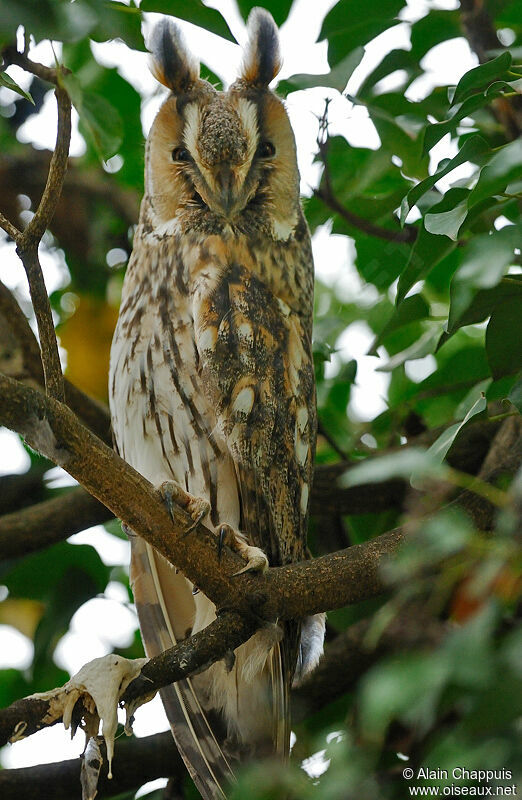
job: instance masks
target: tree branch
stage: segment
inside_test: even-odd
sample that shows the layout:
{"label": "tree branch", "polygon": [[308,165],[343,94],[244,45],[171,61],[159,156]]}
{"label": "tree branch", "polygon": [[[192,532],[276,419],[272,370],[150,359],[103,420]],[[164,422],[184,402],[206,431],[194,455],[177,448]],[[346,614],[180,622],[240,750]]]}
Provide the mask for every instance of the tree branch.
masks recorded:
{"label": "tree branch", "polygon": [[59,76],[69,73],[69,70],[63,67],[56,69],[48,67],[38,62],[32,61],[25,53],[21,53],[15,48],[17,47],[13,45],[5,48],[2,52],[4,63],[4,69],[11,64],[16,65],[25,70],[35,75],[45,82],[50,83],[56,86],[59,85]]}
{"label": "tree branch", "polygon": [[64,385],[51,309],[38,256],[38,248],[42,237],[52,217],[60,196],[67,165],[71,131],[71,104],[67,93],[58,87],[55,92],[58,106],[58,124],[56,144],[51,161],[46,187],[35,215],[21,235],[16,238],[16,250],[23,263],[27,275],[32,302],[37,322],[39,334],[46,391],[51,396],[63,402],[64,396]]}
{"label": "tree branch", "polygon": [[61,191],[67,167],[71,130],[71,103],[66,91],[59,86],[60,70],[52,70],[32,61],[24,54],[20,54],[13,48],[7,48],[4,55],[7,60],[57,85],[55,90],[58,112],[58,120],[56,145],[52,156],[46,185],[38,208],[29,224],[23,232],[18,231],[12,224],[5,225],[6,219],[2,216],[1,221],[4,228],[16,243],[16,251],[22,261],[27,275],[31,297],[38,327],[46,391],[51,396],[63,401],[64,397],[64,385],[52,315],[38,256],[38,248],[43,235],[54,213]]}
{"label": "tree branch", "polygon": [[24,556],[66,539],[71,535],[107,521],[111,516],[106,507],[81,488],[75,488],[58,496],[23,509],[0,517],[0,560]]}
{"label": "tree branch", "polygon": [[[102,501],[108,501],[114,511],[198,585],[223,612],[210,626],[150,661],[127,690],[124,699],[129,700],[203,669],[232,651],[268,621],[294,618],[347,605],[376,596],[385,590],[380,565],[396,550],[407,532],[401,527],[369,541],[311,561],[269,569],[265,575],[230,577],[239,559],[230,552],[224,553],[222,561],[217,557],[215,538],[204,526],[198,525],[187,543],[183,527],[189,520],[182,509],[174,508],[172,522],[154,488],[78,422],[69,409],[51,398],[7,378],[0,378],[0,420],[24,434],[33,447],[37,447],[79,479],[84,479],[89,491],[97,490]],[[28,697],[0,712],[0,744],[17,734],[26,736],[57,719],[46,719],[50,704],[45,699]],[[517,469],[522,458],[521,420],[513,417],[503,422],[483,476],[497,477],[502,471]],[[483,514],[484,508],[470,507],[471,514]]]}
{"label": "tree branch", "polygon": [[[116,745],[112,780],[107,780],[107,763],[105,758],[101,769],[98,798],[110,797],[139,788],[143,783],[162,777],[185,776],[186,770],[169,731],[142,738],[133,738],[126,742],[120,739]],[[0,770],[0,795],[3,800],[47,800],[52,794],[53,800],[81,800],[82,794],[80,783],[81,758],[24,768]]]}
{"label": "tree branch", "polygon": [[332,183],[328,160],[329,139],[328,134],[328,114],[329,100],[326,100],[323,114],[319,121],[319,132],[317,140],[318,154],[323,167],[323,171],[320,186],[314,190],[314,195],[333,211],[343,218],[349,225],[369,235],[386,241],[412,243],[416,240],[418,232],[416,226],[406,225],[403,229],[399,228],[395,231],[378,225],[356,214],[345,207],[336,197]]}
{"label": "tree branch", "polygon": [[403,535],[399,529],[366,543],[304,563],[272,568],[264,575],[233,575],[244,562],[227,548],[219,557],[214,534],[201,523],[186,537],[186,531],[192,528],[193,521],[180,506],[174,505],[171,519],[159,494],[151,484],[85,428],[65,405],[5,376],[0,376],[0,422],[21,434],[29,445],[66,470],[131,529],[143,537],[206,594],[218,608],[231,608],[248,615],[254,611],[262,620],[289,619],[342,606],[381,593],[383,587],[378,571],[381,558],[396,548]]}
{"label": "tree branch", "polygon": [[[197,672],[204,671],[212,664],[232,652],[244,642],[264,623],[252,615],[247,616],[227,610],[206,628],[150,660],[143,668],[140,675],[130,684],[122,698],[122,702],[129,702]],[[37,697],[30,696],[17,701],[7,708],[0,710],[0,747],[13,739],[24,738],[44,728],[58,723],[62,719],[53,715],[51,701]],[[83,708],[75,707],[74,716],[79,720],[83,713]]]}
{"label": "tree branch", "polygon": [[[18,556],[52,545],[79,531],[110,520],[114,517],[109,510],[83,489],[76,488],[49,500],[0,517],[0,559]],[[407,492],[413,491],[403,479],[392,479],[378,483],[362,484],[355,487],[338,488],[338,478],[351,468],[349,462],[339,462],[334,464],[316,465],[311,497],[311,514],[320,517],[326,524],[330,524],[329,516],[374,513],[391,509],[403,509]],[[448,461],[452,467],[473,474],[477,473],[500,426],[500,421],[477,420],[465,427],[457,439],[448,456]],[[86,398],[84,403],[68,403],[84,412],[91,409],[90,398],[79,392],[80,398]],[[102,409],[101,413],[94,416],[94,423],[91,428],[100,428],[108,423]],[[423,442],[431,444],[441,431],[437,429],[419,437]],[[66,381],[66,398],[70,398],[71,385]],[[468,503],[482,502],[474,499],[475,495],[468,495]],[[2,296],[0,283],[0,316],[2,312]],[[98,405],[93,400],[92,409],[97,412]],[[41,364],[38,358],[35,363]],[[26,321],[22,314],[24,325]]]}
{"label": "tree branch", "polygon": [[[0,281],[0,333],[1,363],[2,371],[8,376],[25,382],[34,383],[44,386],[44,380],[41,356],[38,342],[24,314],[13,295],[4,284]],[[111,444],[109,411],[102,403],[90,397],[64,378],[65,396],[67,404],[88,427],[107,444]]]}

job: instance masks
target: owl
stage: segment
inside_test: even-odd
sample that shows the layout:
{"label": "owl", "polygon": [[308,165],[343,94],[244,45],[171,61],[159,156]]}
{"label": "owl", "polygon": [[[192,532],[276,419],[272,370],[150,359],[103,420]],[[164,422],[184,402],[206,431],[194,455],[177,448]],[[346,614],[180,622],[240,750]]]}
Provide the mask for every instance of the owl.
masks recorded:
{"label": "owl", "polygon": [[[162,19],[151,36],[153,74],[170,91],[153,122],[146,144],[145,191],[111,351],[110,400],[115,445],[121,456],[159,488],[167,502],[177,501],[216,534],[216,548],[224,542],[244,558],[244,570],[259,571],[305,559],[307,521],[316,436],[315,388],[311,344],[313,289],[313,265],[310,237],[300,204],[295,141],[285,107],[268,86],[280,69],[278,31],[269,12],[254,8],[248,20],[248,40],[237,80],[223,93],[199,77],[199,62],[190,54],[175,23]],[[284,757],[289,751],[289,693],[294,673],[301,676],[316,663],[322,650],[324,619],[318,616],[296,622],[265,626],[236,651],[233,665],[218,662],[201,674],[162,690],[162,700],[179,750],[203,798],[224,798],[238,761],[276,752]],[[214,621],[216,610],[211,601],[140,537],[132,535],[131,580],[147,655],[154,656]]]}

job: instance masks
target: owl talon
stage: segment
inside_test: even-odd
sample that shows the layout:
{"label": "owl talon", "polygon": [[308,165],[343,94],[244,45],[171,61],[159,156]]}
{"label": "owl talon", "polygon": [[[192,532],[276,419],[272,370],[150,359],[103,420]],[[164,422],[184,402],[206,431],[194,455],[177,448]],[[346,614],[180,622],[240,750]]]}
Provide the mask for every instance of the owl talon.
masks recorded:
{"label": "owl talon", "polygon": [[229,524],[222,524],[217,528],[218,542],[218,558],[220,558],[225,544],[232,550],[240,555],[247,562],[246,566],[232,575],[232,577],[248,572],[257,572],[261,573],[265,572],[268,567],[268,560],[265,554],[260,548],[248,545],[243,534],[234,530]]}
{"label": "owl talon", "polygon": [[218,544],[217,551],[218,559],[220,562],[222,555],[223,549],[225,542],[226,534],[227,534],[225,526],[220,526],[218,534]]}
{"label": "owl talon", "polygon": [[174,481],[169,480],[162,483],[158,489],[166,505],[172,519],[174,519],[174,505],[177,504],[183,507],[193,520],[193,523],[186,528],[183,535],[187,535],[206,517],[210,510],[210,504],[202,498],[192,495],[184,490],[179,484]]}
{"label": "owl talon", "polygon": [[259,573],[263,574],[268,568],[268,560],[266,556],[260,548],[247,546],[246,550],[252,553],[248,556],[245,550],[241,555],[244,557],[248,557],[248,562],[246,566],[231,575],[231,577],[235,577],[244,573]]}

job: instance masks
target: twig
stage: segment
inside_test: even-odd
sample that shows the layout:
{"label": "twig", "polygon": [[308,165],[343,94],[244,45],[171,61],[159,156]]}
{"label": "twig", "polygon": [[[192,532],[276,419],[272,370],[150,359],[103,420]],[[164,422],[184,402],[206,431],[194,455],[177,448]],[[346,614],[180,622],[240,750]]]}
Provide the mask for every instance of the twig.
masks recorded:
{"label": "twig", "polygon": [[23,263],[27,275],[31,297],[39,332],[46,391],[51,396],[60,401],[64,401],[64,385],[52,315],[38,254],[39,244],[55,210],[61,191],[66,170],[71,132],[71,103],[67,94],[62,88],[56,88],[58,112],[58,125],[56,145],[51,161],[47,182],[41,201],[35,214],[28,226],[16,240],[16,250]]}
{"label": "twig", "polygon": [[325,109],[320,119],[319,132],[317,140],[318,152],[324,169],[320,186],[314,190],[314,195],[327,205],[331,210],[338,214],[351,226],[367,234],[387,241],[413,243],[417,237],[417,229],[413,226],[406,226],[401,230],[394,231],[375,224],[368,220],[359,216],[348,209],[338,200],[333,189],[328,161],[329,140],[328,135],[328,111],[329,99],[325,103]]}
{"label": "twig", "polygon": [[55,91],[58,113],[58,121],[56,145],[52,156],[45,188],[37,210],[22,235],[20,244],[23,248],[39,243],[54,214],[61,192],[66,173],[71,134],[71,101],[66,91],[58,86]]}
{"label": "twig", "polygon": [[12,239],[16,242],[21,237],[21,233],[0,211],[0,225]]}
{"label": "twig", "polygon": [[17,244],[16,251],[22,261],[27,275],[31,297],[38,326],[46,390],[49,395],[61,401],[64,399],[64,385],[52,315],[38,254],[38,250],[41,239],[53,215],[60,196],[66,171],[71,132],[71,102],[65,90],[59,86],[60,69],[51,69],[32,61],[24,54],[20,54],[13,48],[7,48],[4,54],[5,59],[10,63],[14,63],[57,86],[55,92],[58,110],[58,120],[56,146],[52,157],[45,189],[37,210],[30,222],[22,233],[2,216],[1,221],[4,228]]}
{"label": "twig", "polygon": [[4,60],[4,68],[10,64],[14,64],[31,73],[43,80],[56,86],[59,85],[59,76],[70,73],[68,69],[61,67],[58,69],[48,67],[38,62],[33,61],[24,53],[20,53],[15,46],[8,46],[1,52]]}

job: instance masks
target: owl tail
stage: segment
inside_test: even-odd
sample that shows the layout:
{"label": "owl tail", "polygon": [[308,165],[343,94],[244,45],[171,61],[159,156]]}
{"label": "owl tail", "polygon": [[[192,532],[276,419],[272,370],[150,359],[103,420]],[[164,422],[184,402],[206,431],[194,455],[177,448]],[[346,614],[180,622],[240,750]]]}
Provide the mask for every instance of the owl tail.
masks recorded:
{"label": "owl tail", "polygon": [[[160,693],[177,747],[194,782],[204,800],[225,800],[229,786],[235,782],[234,769],[240,762],[254,756],[267,756],[275,752],[284,757],[288,752],[289,730],[289,683],[286,678],[284,641],[279,645],[280,629],[274,625],[260,631],[248,642],[236,651],[236,660],[232,671],[228,672],[222,662],[216,663],[203,673],[161,689]],[[194,600],[189,582],[139,536],[132,536],[131,581],[138,613],[142,637],[148,657],[152,657],[173,646],[192,632],[194,621]],[[197,596],[210,609],[214,608],[204,596]]]}
{"label": "owl tail", "polygon": [[[222,749],[202,708],[191,680],[185,679],[162,689],[160,694],[172,731],[176,745],[192,778],[204,800],[223,800],[226,796],[226,789],[234,777],[229,761]],[[179,609],[175,628],[161,588],[168,574],[170,589],[177,582],[186,584],[181,588],[187,593],[187,583],[183,576],[176,574],[174,569],[138,536],[132,536],[131,580],[144,644],[148,656],[152,657],[175,645],[189,633],[191,625],[189,607]]]}

